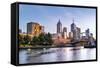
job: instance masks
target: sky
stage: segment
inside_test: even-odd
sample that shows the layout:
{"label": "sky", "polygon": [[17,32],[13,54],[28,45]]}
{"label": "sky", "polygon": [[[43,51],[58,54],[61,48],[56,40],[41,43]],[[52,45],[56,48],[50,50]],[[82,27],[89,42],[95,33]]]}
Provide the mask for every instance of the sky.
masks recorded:
{"label": "sky", "polygon": [[89,28],[91,33],[93,33],[93,35],[96,39],[95,35],[96,37],[96,9],[91,8],[87,8],[71,7],[62,7],[52,6],[48,6],[32,5],[20,4],[19,7],[19,29],[23,30],[21,31],[24,32],[28,32],[26,31],[27,29],[27,23],[32,22],[36,22],[45,27],[45,32],[56,33],[57,31],[57,22],[60,20],[62,24],[63,27],[67,27],[67,32],[70,32],[70,27],[71,29],[70,25],[73,23],[73,19],[74,19],[74,23],[75,23],[77,27],[81,28],[81,32],[85,32],[85,30]]}

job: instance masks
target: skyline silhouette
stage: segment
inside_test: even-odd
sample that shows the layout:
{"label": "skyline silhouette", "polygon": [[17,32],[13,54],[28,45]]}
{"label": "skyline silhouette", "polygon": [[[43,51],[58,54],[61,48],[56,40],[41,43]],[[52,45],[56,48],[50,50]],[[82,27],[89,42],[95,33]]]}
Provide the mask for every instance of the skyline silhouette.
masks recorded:
{"label": "skyline silhouette", "polygon": [[19,8],[19,29],[20,29],[24,32],[28,32],[26,31],[27,27],[26,28],[27,23],[32,22],[36,22],[44,26],[45,28],[45,32],[56,33],[56,27],[57,23],[59,20],[59,18],[62,24],[62,27],[66,27],[68,28],[67,31],[69,32],[71,31],[70,28],[71,23],[73,23],[73,19],[74,19],[74,23],[75,23],[77,27],[81,28],[81,32],[85,32],[85,30],[89,28],[91,33],[93,33],[93,35],[96,39],[95,35],[96,33],[96,9],[90,8],[84,8],[68,7],[59,7],[47,6],[31,5],[20,5]]}

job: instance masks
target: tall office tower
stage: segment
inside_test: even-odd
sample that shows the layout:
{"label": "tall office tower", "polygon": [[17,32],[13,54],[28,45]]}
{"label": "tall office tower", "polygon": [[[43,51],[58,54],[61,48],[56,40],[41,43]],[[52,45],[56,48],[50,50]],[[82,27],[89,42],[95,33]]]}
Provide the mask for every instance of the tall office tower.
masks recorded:
{"label": "tall office tower", "polygon": [[57,34],[62,33],[62,25],[60,21],[60,19],[57,24]]}
{"label": "tall office tower", "polygon": [[69,39],[72,39],[73,37],[73,32],[69,32]]}
{"label": "tall office tower", "polygon": [[30,22],[28,23],[27,24],[27,34],[34,36],[38,36],[44,31],[44,27],[39,24],[35,22]]}
{"label": "tall office tower", "polygon": [[74,22],[74,19],[73,22],[71,25],[71,32],[75,31],[76,30],[76,26]]}
{"label": "tall office tower", "polygon": [[77,30],[76,26],[74,22],[74,19],[73,22],[71,25],[71,31],[73,34],[73,40],[77,40]]}
{"label": "tall office tower", "polygon": [[79,27],[76,27],[76,39],[79,40],[80,40],[80,36],[81,30]]}
{"label": "tall office tower", "polygon": [[63,29],[63,38],[66,39],[67,39],[67,28],[65,26]]}
{"label": "tall office tower", "polygon": [[89,27],[85,32],[87,40],[88,38],[89,40],[90,32]]}
{"label": "tall office tower", "polygon": [[91,46],[96,46],[95,40],[92,33],[90,33],[89,42]]}

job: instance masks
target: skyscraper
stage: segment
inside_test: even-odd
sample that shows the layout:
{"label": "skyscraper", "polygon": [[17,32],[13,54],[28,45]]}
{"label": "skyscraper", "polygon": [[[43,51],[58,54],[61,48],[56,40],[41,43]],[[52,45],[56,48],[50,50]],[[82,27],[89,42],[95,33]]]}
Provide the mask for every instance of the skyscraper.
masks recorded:
{"label": "skyscraper", "polygon": [[63,38],[66,39],[67,39],[67,28],[65,26],[63,29]]}
{"label": "skyscraper", "polygon": [[74,20],[73,18],[73,23],[71,25],[71,31],[73,34],[73,40],[80,40],[80,37],[81,29],[75,25]]}
{"label": "skyscraper", "polygon": [[73,37],[73,32],[69,32],[69,39],[72,39]]}
{"label": "skyscraper", "polygon": [[74,32],[76,30],[76,26],[74,22],[74,18],[73,21],[73,23],[71,25],[71,32]]}
{"label": "skyscraper", "polygon": [[96,45],[95,42],[95,38],[94,40],[93,35],[94,34],[90,33],[89,42],[91,46],[95,46]]}
{"label": "skyscraper", "polygon": [[90,32],[89,28],[85,31],[86,36],[87,40],[89,38]]}
{"label": "skyscraper", "polygon": [[81,30],[79,27],[76,27],[76,36],[77,40],[80,40],[80,36]]}
{"label": "skyscraper", "polygon": [[27,22],[27,34],[32,34],[33,30],[33,22],[29,22],[28,24]]}
{"label": "skyscraper", "polygon": [[73,20],[73,23],[71,25],[71,31],[73,34],[73,40],[76,40],[77,38],[77,30],[76,26],[74,22],[74,18]]}
{"label": "skyscraper", "polygon": [[27,34],[34,36],[37,36],[43,32],[44,32],[44,27],[39,24],[35,22],[31,22],[27,23]]}
{"label": "skyscraper", "polygon": [[60,19],[57,24],[57,34],[63,33],[62,32],[62,25],[60,21]]}

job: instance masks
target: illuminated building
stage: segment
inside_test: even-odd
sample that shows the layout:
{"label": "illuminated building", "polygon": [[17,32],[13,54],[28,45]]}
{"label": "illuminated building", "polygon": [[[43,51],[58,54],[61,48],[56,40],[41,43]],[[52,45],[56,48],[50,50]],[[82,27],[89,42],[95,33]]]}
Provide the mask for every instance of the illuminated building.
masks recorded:
{"label": "illuminated building", "polygon": [[38,36],[42,33],[44,32],[44,26],[42,26],[39,24],[35,22],[29,22],[31,23],[27,23],[27,34],[34,36]]}

